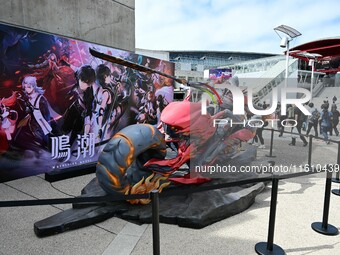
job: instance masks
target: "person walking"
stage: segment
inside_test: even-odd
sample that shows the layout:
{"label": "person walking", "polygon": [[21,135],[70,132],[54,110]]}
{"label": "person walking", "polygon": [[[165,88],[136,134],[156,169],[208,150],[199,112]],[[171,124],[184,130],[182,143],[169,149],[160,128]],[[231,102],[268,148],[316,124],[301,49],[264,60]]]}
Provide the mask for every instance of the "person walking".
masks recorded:
{"label": "person walking", "polygon": [[318,137],[318,124],[320,116],[320,113],[314,105],[313,103],[309,103],[310,110],[311,114],[308,118],[307,123],[308,121],[308,125],[306,135],[308,135],[312,128],[314,128],[315,136],[316,137]]}
{"label": "person walking", "polygon": [[337,126],[339,123],[339,118],[340,112],[335,108],[334,110],[333,108],[331,112],[333,116],[333,120],[332,127],[330,133],[331,136],[332,134],[332,130],[334,130],[336,136],[340,135],[339,134],[339,130],[338,132]]}
{"label": "person walking", "polygon": [[334,103],[337,101],[337,97],[335,95],[332,100],[333,100],[333,104]]}
{"label": "person walking", "polygon": [[332,112],[330,112],[328,111],[328,107],[325,106],[327,105],[323,105],[322,111],[321,114],[320,122],[321,132],[324,137],[325,140],[327,144],[330,144],[330,140],[329,142],[328,137],[327,131],[328,132],[331,130],[332,126],[333,116]]}
{"label": "person walking", "polygon": [[264,144],[264,140],[263,136],[262,132],[263,134],[264,127],[268,126],[268,122],[263,120],[263,124],[264,123],[262,127],[258,127],[256,130],[256,136],[254,138],[255,145],[256,143],[257,145],[259,140],[260,144],[258,147],[260,149],[264,149],[266,148]]}
{"label": "person walking", "polygon": [[[304,136],[301,133],[302,126],[306,119],[306,117],[297,106],[296,108],[294,105],[292,106],[294,109],[294,117],[296,124],[297,125],[292,128],[292,132],[293,132],[295,128],[300,136],[301,141],[302,139],[303,145],[304,147],[308,145],[308,143]],[[295,146],[296,144],[296,136],[295,138],[293,134],[292,136],[292,140],[290,144],[288,145]]]}
{"label": "person walking", "polygon": [[[259,125],[256,129],[256,133],[254,137],[253,138],[252,142],[250,142],[251,145],[258,146],[259,149],[265,149],[263,134],[264,127],[268,126],[268,121],[264,120],[263,120],[262,116],[258,115],[255,115],[251,118],[254,120],[258,120],[258,125]],[[260,144],[258,143],[259,141],[260,143]]]}
{"label": "person walking", "polygon": [[287,114],[288,116],[288,110],[286,110],[286,114],[286,115],[284,115],[281,114],[281,104],[279,101],[278,104],[276,112],[277,119],[279,119],[278,125],[278,129],[280,132],[279,137],[282,137],[284,130],[284,126],[282,125],[282,121],[286,119],[286,117]]}

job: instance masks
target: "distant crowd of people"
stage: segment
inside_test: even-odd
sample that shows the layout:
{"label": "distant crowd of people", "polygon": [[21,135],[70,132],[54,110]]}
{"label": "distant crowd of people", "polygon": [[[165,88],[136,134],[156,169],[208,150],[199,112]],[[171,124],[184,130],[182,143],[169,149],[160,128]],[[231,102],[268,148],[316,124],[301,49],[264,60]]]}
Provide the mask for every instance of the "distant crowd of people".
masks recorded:
{"label": "distant crowd of people", "polygon": [[[304,106],[312,113],[309,116],[302,113],[300,109],[294,105],[287,105],[287,110],[285,115],[281,115],[281,105],[279,101],[276,113],[276,119],[279,119],[277,128],[280,132],[279,137],[282,137],[286,126],[286,131],[291,132],[292,134],[291,142],[288,144],[295,147],[298,136],[302,142],[305,148],[308,144],[306,137],[311,133],[312,129],[314,130],[314,136],[317,137],[321,134],[327,144],[330,144],[329,137],[333,135],[339,136],[338,123],[339,125],[339,117],[340,113],[337,108],[337,98],[335,95],[332,99],[332,103],[331,106],[327,97],[319,109],[311,102]],[[264,125],[256,130],[256,135],[250,143],[257,146],[261,149],[266,149],[262,133],[264,128],[269,124],[262,118]],[[271,106],[264,101],[264,102],[257,105],[258,108],[265,109]],[[285,126],[281,125],[281,122],[286,119],[295,120],[290,123],[285,123]],[[292,126],[288,131],[287,128],[289,124]]]}
{"label": "distant crowd of people", "polygon": [[[294,119],[297,124],[293,127],[291,131],[300,134],[300,138],[303,143],[303,146],[307,146],[308,143],[304,135],[302,135],[302,131],[307,132],[304,134],[309,135],[312,129],[314,130],[314,136],[317,137],[321,134],[328,145],[330,143],[329,138],[329,134],[331,137],[334,133],[337,137],[339,134],[337,127],[339,123],[339,113],[336,103],[337,99],[335,95],[332,100],[331,106],[327,97],[321,106],[321,109],[319,109],[311,102],[306,106],[311,114],[308,116],[302,113],[300,109],[294,105],[289,105],[287,108],[287,112],[285,116],[281,116],[281,107],[278,107],[277,112],[276,112],[280,121],[278,127],[281,132],[279,136],[282,136],[284,129],[280,122],[284,119]],[[293,134],[292,139],[289,145],[294,146],[296,145],[296,138]]]}

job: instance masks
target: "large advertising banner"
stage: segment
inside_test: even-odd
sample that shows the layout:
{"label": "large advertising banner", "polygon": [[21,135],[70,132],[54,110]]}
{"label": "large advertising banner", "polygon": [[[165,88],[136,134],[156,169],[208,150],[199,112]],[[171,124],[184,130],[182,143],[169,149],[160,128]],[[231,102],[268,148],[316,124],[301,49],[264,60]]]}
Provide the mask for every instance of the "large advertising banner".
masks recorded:
{"label": "large advertising banner", "polygon": [[220,84],[232,77],[232,70],[228,68],[220,68],[218,69],[209,69],[209,79],[213,81],[216,84]]}
{"label": "large advertising banner", "polygon": [[142,73],[127,67],[102,60],[91,55],[89,49],[91,48],[106,54],[114,56],[172,75],[174,74],[174,64],[166,61],[143,56],[125,51],[77,40],[15,27],[5,24],[0,24],[0,177],[0,182],[53,171],[60,171],[90,163],[95,163],[100,152],[113,135],[126,126],[137,123],[159,124],[160,113],[165,106],[173,100],[173,81],[157,74]]}

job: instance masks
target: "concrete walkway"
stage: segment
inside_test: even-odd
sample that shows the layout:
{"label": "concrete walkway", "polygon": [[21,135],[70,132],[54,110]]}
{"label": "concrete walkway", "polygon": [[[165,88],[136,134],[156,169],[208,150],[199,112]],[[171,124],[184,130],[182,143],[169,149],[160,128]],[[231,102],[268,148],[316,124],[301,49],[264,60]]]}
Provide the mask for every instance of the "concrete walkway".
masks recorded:
{"label": "concrete walkway", "polygon": [[[71,205],[44,206],[5,208],[0,208],[0,255],[37,254],[99,255],[104,254],[152,254],[152,230],[151,225],[145,225],[139,226],[117,218],[112,218],[101,223],[87,227],[44,238],[39,238],[35,236],[33,229],[33,223],[71,207]],[[160,224],[161,242],[161,254],[235,254],[240,255],[255,254],[254,247],[256,243],[266,241],[269,217],[269,209],[271,190],[269,185],[261,194],[257,196],[254,204],[244,212],[199,230],[183,228],[174,225]],[[310,176],[280,181],[278,199],[276,224],[274,242],[279,245],[290,255],[312,254],[321,255],[340,255],[340,236],[327,236],[318,234],[311,229],[311,223],[322,219],[325,183],[325,174],[321,173]],[[81,190],[95,175],[93,174],[56,182],[51,184],[45,181],[42,176],[35,176],[0,184],[0,200],[58,198],[75,196],[79,195]],[[302,147],[302,143],[298,139],[296,147],[287,146],[290,139],[289,135],[279,138],[275,135],[273,155],[278,156],[267,160],[275,160],[277,164],[303,164],[307,162],[307,155],[308,147]],[[337,148],[335,144],[327,145],[322,141],[314,142],[312,162],[322,164],[335,163],[337,156]],[[329,218],[329,222],[338,228],[340,227],[340,197],[332,195]],[[265,157],[269,152],[269,132],[265,132],[265,141],[267,148],[258,150],[258,157]],[[333,188],[339,188],[338,184],[332,184]],[[339,140],[339,137],[331,137]]]}

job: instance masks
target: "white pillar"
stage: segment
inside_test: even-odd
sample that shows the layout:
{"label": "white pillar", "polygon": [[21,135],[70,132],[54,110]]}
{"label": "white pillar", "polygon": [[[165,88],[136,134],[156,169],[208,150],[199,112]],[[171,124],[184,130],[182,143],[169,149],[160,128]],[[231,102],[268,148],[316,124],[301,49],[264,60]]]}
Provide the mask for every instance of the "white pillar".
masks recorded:
{"label": "white pillar", "polygon": [[288,74],[289,58],[289,40],[287,40],[286,49],[287,49],[286,52],[286,63],[285,78],[285,86],[287,89],[288,83]]}
{"label": "white pillar", "polygon": [[311,59],[312,72],[311,75],[311,85],[310,90],[311,94],[311,98],[313,98],[313,93],[314,79],[314,67],[315,69],[314,65],[314,61],[315,63],[314,59]]}

